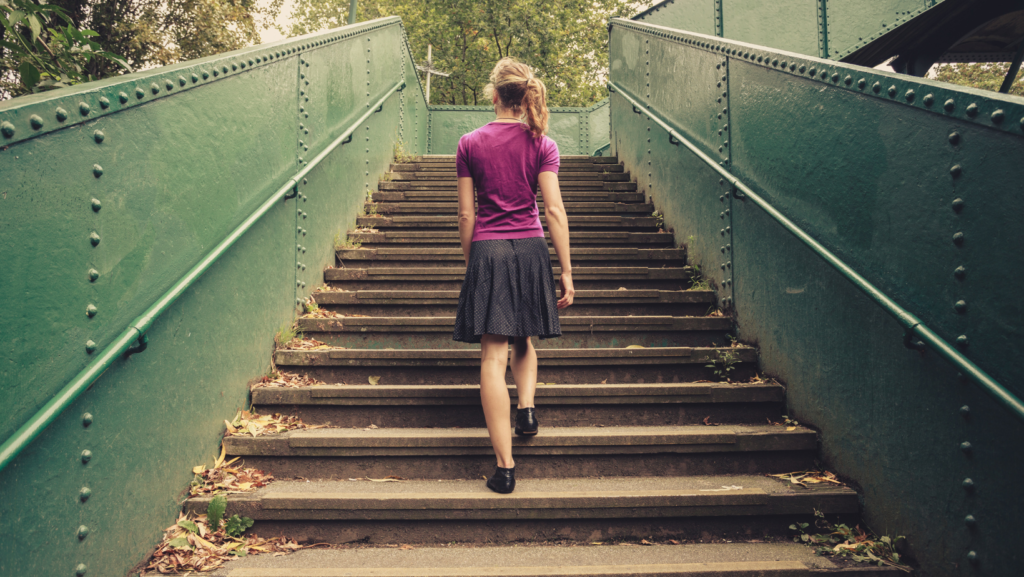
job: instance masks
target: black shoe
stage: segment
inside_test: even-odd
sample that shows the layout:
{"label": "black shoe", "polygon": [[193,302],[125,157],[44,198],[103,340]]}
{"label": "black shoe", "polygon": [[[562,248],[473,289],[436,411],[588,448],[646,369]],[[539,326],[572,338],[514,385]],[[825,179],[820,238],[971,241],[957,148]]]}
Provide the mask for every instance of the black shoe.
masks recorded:
{"label": "black shoe", "polygon": [[517,409],[515,433],[521,436],[532,436],[538,433],[539,424],[535,414],[535,408],[530,408]]}
{"label": "black shoe", "polygon": [[497,467],[493,476],[487,481],[486,486],[493,491],[498,493],[505,494],[513,492],[516,483],[514,475],[515,471],[515,467],[507,468]]}

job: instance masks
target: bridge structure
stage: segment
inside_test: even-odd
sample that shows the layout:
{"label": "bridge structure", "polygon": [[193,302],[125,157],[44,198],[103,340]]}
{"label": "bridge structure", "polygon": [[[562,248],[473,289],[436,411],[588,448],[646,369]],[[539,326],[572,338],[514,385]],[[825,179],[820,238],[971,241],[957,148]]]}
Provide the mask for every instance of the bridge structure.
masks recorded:
{"label": "bridge structure", "polygon": [[[1010,2],[894,0],[752,2],[669,0],[634,18],[610,21],[609,99],[589,108],[553,109],[552,136],[580,173],[611,163],[656,217],[622,238],[674,233],[666,250],[679,250],[713,290],[708,301],[730,318],[730,332],[744,344],[740,373],[769,375],[785,385],[785,412],[814,430],[815,456],[858,489],[858,515],[878,532],[904,536],[923,575],[1014,575],[1021,565],[1019,521],[1024,438],[1022,306],[1017,284],[1023,275],[1024,99],[931,81],[921,76],[933,62],[1019,59],[1024,10]],[[293,322],[320,287],[361,256],[334,252],[346,236],[376,243],[368,225],[398,223],[356,220],[370,205],[398,200],[403,170],[444,172],[459,135],[487,121],[487,108],[427,106],[399,18],[386,18],[0,103],[0,220],[3,348],[0,439],[0,575],[124,575],[143,560],[178,513],[194,465],[212,460],[231,414],[255,401],[249,383],[270,370],[275,331]],[[695,355],[692,343],[647,340],[648,355]],[[621,344],[614,340],[582,343],[610,358]],[[580,204],[580,222],[600,222],[599,207]],[[600,243],[603,225],[591,224],[579,236]],[[662,287],[663,281],[632,280],[628,290]],[[893,55],[899,73],[870,68]],[[278,351],[277,365],[312,363]],[[620,178],[604,175],[604,190],[617,194]],[[456,352],[422,367],[453,366]],[[420,360],[365,365],[415,367]],[[632,385],[669,378],[653,372]],[[366,370],[352,350],[353,375]],[[637,212],[616,196],[616,210]]]}

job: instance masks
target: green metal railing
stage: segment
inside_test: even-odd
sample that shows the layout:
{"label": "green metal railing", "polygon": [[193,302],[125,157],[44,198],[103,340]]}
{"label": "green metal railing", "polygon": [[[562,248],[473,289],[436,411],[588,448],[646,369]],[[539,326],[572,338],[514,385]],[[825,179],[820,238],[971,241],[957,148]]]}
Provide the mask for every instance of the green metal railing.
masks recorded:
{"label": "green metal railing", "polygon": [[633,97],[624,89],[612,81],[607,85],[613,94],[617,94],[631,104],[635,113],[645,115],[668,133],[672,144],[684,146],[715,171],[732,186],[741,191],[742,195],[735,195],[740,200],[750,200],[801,241],[901,324],[906,332],[908,346],[913,337],[918,338],[956,368],[967,378],[981,387],[984,391],[1009,410],[1018,418],[1024,421],[1024,403],[1008,390],[959,352],[911,313],[898,305],[890,298],[747,186],[731,173]]}
{"label": "green metal railing", "polygon": [[146,333],[158,317],[162,314],[245,234],[256,223],[280,200],[294,197],[299,183],[306,175],[338,147],[351,141],[352,133],[373,114],[380,111],[387,100],[397,92],[405,88],[405,81],[398,81],[371,107],[323,150],[307,163],[208,253],[145,311],[90,363],[7,440],[0,447],[0,470],[2,470],[108,369],[121,355],[144,351],[147,343]]}

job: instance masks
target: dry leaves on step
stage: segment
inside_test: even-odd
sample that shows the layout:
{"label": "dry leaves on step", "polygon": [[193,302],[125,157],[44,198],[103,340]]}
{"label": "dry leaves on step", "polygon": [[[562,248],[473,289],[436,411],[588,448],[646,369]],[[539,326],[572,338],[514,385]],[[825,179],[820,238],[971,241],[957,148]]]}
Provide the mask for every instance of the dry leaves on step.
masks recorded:
{"label": "dry leaves on step", "polygon": [[290,341],[280,348],[292,350],[310,350],[334,348],[341,348],[339,347],[332,347],[322,342],[313,339],[301,338],[303,339],[295,338]]}
{"label": "dry leaves on step", "polygon": [[302,315],[301,318],[339,318],[345,316],[330,310],[318,307]]}
{"label": "dry leaves on step", "polygon": [[228,436],[249,436],[256,437],[263,434],[280,433],[293,430],[322,428],[326,425],[306,425],[297,417],[278,414],[261,415],[244,411],[239,411],[231,422],[224,420]]}
{"label": "dry leaves on step", "polygon": [[718,426],[721,424],[719,423],[712,422],[710,421],[711,417],[710,415],[706,417],[702,420],[702,424],[709,426]]}
{"label": "dry leaves on step", "polygon": [[253,468],[245,468],[241,466],[233,467],[240,457],[225,462],[226,451],[223,445],[220,456],[215,462],[213,468],[205,468],[202,464],[193,468],[194,478],[189,489],[190,496],[214,495],[231,492],[240,492],[251,491],[265,486],[274,480],[273,476]]}
{"label": "dry leaves on step", "polygon": [[193,571],[204,572],[215,569],[231,558],[263,553],[286,554],[301,549],[314,547],[318,545],[303,546],[282,536],[274,539],[264,539],[255,534],[233,537],[226,534],[225,524],[221,523],[218,531],[211,531],[206,515],[195,515],[182,513],[176,524],[166,528],[164,538],[155,551],[146,569],[163,574],[189,572]]}
{"label": "dry leaves on step", "polygon": [[809,471],[801,471],[779,474],[769,474],[765,476],[779,479],[784,481],[787,480],[794,484],[807,488],[807,484],[814,484],[827,483],[839,486],[845,486],[832,472],[816,470]]}
{"label": "dry leaves on step", "polygon": [[381,377],[382,376],[368,376],[368,381],[370,385],[378,385],[380,381]]}
{"label": "dry leaves on step", "polygon": [[304,374],[303,375],[281,371],[276,371],[270,375],[262,377],[258,382],[252,385],[253,389],[261,387],[304,387],[318,385],[324,385],[324,382]]}

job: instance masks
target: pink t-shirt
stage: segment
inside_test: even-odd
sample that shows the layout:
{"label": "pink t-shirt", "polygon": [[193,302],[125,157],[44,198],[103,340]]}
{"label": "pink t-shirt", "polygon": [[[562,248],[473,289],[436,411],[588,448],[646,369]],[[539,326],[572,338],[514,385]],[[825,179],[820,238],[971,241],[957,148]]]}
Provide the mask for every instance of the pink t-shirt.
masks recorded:
{"label": "pink t-shirt", "polygon": [[472,241],[500,239],[519,239],[545,236],[540,222],[536,196],[539,173],[545,171],[558,173],[559,157],[557,145],[549,137],[534,138],[524,124],[491,122],[460,138],[457,150],[456,164],[458,177],[472,177],[476,188],[477,206],[477,218]]}

